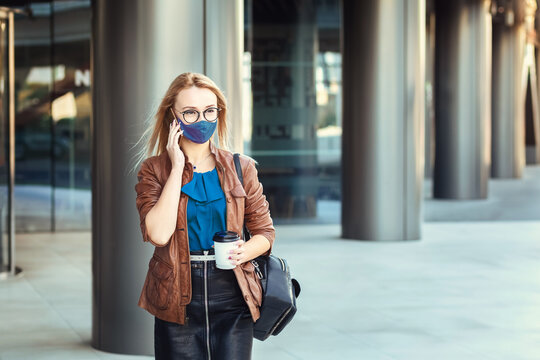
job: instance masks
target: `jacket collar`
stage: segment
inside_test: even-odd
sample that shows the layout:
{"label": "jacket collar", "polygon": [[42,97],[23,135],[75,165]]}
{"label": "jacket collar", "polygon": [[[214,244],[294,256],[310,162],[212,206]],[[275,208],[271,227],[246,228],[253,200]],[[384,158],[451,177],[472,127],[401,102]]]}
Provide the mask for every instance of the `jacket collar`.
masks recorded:
{"label": "jacket collar", "polygon": [[[218,173],[221,172],[221,179],[225,179],[227,177],[229,181],[223,181],[222,186],[224,191],[229,191],[239,186],[239,187],[244,188],[237,176],[236,171],[235,165],[233,165],[233,155],[230,151],[219,149],[221,148],[216,147],[212,140],[210,142],[210,151],[214,154],[216,166]],[[225,174],[225,169],[228,169],[229,174]],[[225,162],[225,165],[222,163]]]}
{"label": "jacket collar", "polygon": [[220,158],[218,154],[218,149],[213,142],[213,140],[210,140],[209,144],[211,153],[213,154],[215,159],[216,165],[217,166],[223,171],[224,167],[222,163],[220,162]]}

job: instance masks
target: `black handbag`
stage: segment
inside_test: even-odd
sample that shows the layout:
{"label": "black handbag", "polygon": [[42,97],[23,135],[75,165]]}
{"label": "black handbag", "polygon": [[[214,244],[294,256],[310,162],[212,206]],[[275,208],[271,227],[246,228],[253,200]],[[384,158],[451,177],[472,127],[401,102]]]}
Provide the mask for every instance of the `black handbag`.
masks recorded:
{"label": "black handbag", "polygon": [[[263,341],[271,335],[278,335],[283,329],[292,319],[297,311],[296,300],[300,293],[300,285],[296,279],[291,278],[290,270],[286,260],[271,254],[267,256],[262,255],[252,260],[251,261],[259,278],[260,278],[263,292],[263,298],[260,310],[260,318],[254,323],[254,337],[259,340]],[[238,153],[234,153],[234,158],[235,166],[238,177],[243,186],[243,176]],[[244,222],[243,228],[244,236],[244,240],[247,241],[252,237]]]}

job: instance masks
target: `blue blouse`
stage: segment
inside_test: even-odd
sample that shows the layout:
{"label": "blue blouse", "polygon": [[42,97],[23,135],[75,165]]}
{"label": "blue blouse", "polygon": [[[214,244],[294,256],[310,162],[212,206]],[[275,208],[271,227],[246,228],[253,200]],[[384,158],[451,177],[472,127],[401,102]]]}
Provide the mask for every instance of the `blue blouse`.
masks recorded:
{"label": "blue blouse", "polygon": [[220,184],[216,168],[213,170],[201,173],[197,172],[193,172],[193,179],[182,187],[181,191],[188,195],[187,216],[189,243],[190,250],[206,250],[211,249],[214,243],[213,236],[215,232],[226,230],[226,206],[225,195]]}

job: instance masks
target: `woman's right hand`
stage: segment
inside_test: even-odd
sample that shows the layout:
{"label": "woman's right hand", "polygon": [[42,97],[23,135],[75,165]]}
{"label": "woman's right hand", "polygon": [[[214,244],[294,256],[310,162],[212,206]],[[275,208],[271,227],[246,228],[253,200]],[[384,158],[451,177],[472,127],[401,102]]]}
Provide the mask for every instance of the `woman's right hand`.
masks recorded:
{"label": "woman's right hand", "polygon": [[183,134],[183,130],[180,129],[180,126],[176,120],[173,120],[170,125],[170,129],[166,148],[173,167],[178,167],[182,170],[185,164],[185,156],[180,148],[179,141],[179,137]]}

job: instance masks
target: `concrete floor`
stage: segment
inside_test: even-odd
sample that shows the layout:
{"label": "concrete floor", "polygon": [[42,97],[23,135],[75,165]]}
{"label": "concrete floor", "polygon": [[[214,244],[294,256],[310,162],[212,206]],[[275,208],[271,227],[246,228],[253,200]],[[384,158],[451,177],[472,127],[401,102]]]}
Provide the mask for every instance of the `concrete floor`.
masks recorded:
{"label": "concrete floor", "polygon": [[425,222],[440,221],[520,221],[528,220],[540,221],[540,165],[528,165],[524,170],[521,178],[499,179],[490,179],[488,183],[488,195],[487,199],[461,200],[434,199],[432,195],[433,184],[431,179],[425,179],[423,184],[424,194],[424,205],[423,210]]}
{"label": "concrete floor", "polygon": [[[510,222],[430,223],[424,225],[423,240],[417,241],[376,243],[339,239],[340,227],[335,225],[301,226],[283,225],[277,228],[276,254],[286,257],[303,288],[298,303],[299,310],[293,322],[280,335],[265,342],[254,341],[254,359],[453,359],[540,359],[540,222]],[[91,337],[91,293],[90,234],[86,233],[20,234],[17,245],[18,264],[24,269],[24,276],[0,281],[0,359],[151,359],[147,357],[115,355],[95,350],[89,345]]]}
{"label": "concrete floor", "polygon": [[[437,206],[437,221],[424,223],[422,241],[371,242],[340,239],[340,225],[278,225],[274,252],[287,259],[303,288],[298,302],[299,310],[293,322],[278,336],[263,342],[255,341],[253,359],[300,359],[369,359],[437,360],[498,359],[505,360],[540,359],[540,227],[538,186],[540,179],[539,167],[527,167],[525,180],[505,180],[492,187],[489,200],[466,204],[456,201],[433,201],[425,207]],[[24,269],[23,276],[0,281],[0,360],[31,359],[151,359],[151,357],[117,355],[95,350],[91,346],[91,233],[35,233],[17,235],[17,265]],[[441,214],[456,214],[457,223],[440,221]],[[521,212],[528,221],[510,221],[505,217]],[[498,220],[478,219],[479,211],[490,214]],[[463,221],[469,211],[472,221]],[[502,221],[496,214],[505,214]]]}

